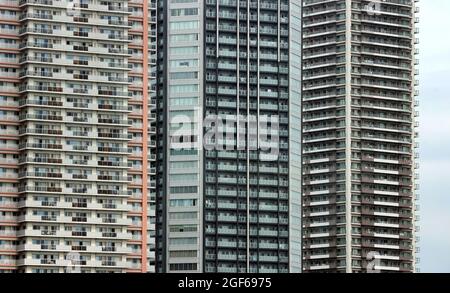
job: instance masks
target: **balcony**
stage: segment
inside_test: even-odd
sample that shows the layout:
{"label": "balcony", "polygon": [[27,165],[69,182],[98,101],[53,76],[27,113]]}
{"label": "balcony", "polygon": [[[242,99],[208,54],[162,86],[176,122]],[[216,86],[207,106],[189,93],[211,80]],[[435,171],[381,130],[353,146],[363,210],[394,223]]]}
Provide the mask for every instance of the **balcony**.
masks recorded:
{"label": "balcony", "polygon": [[19,135],[30,134],[37,134],[54,135],[62,135],[63,133],[63,131],[62,130],[52,129],[36,129],[28,128],[26,129],[20,129],[19,131]]}
{"label": "balcony", "polygon": [[61,187],[43,186],[27,186],[19,188],[19,192],[24,192],[28,191],[33,192],[45,192],[58,193],[62,192],[62,188]]}
{"label": "balcony", "polygon": [[23,100],[20,100],[19,102],[19,106],[31,105],[48,106],[61,107],[63,106],[63,102],[59,101],[43,100],[38,100],[27,99]]}
{"label": "balcony", "polygon": [[20,178],[31,177],[37,177],[54,178],[63,178],[62,173],[43,172],[23,172],[19,173],[19,175]]}
{"label": "balcony", "polygon": [[98,165],[100,166],[117,167],[128,167],[128,164],[124,163],[125,162],[115,161],[111,161],[99,160],[101,161],[97,161]]}
{"label": "balcony", "polygon": [[58,115],[44,114],[23,114],[19,115],[19,120],[24,120],[28,119],[41,120],[60,121],[64,120],[63,119],[63,117]]}
{"label": "balcony", "polygon": [[129,180],[129,178],[125,176],[113,175],[98,175],[97,178],[98,180],[107,181],[124,181],[128,182]]}

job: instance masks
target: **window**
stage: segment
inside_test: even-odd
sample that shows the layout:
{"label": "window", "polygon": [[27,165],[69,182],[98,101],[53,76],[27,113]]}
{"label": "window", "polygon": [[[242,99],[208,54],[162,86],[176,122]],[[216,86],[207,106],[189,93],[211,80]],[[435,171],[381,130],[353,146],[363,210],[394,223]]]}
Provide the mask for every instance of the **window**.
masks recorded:
{"label": "window", "polygon": [[189,46],[187,47],[174,47],[170,48],[170,53],[174,55],[178,55],[193,54],[197,54],[198,52],[198,47],[196,46]]}
{"label": "window", "polygon": [[[170,200],[170,206],[173,207],[193,207],[197,206],[197,199],[177,199],[175,200]],[[187,176],[185,175],[179,175],[182,176]]]}
{"label": "window", "polygon": [[187,93],[198,92],[199,90],[199,85],[197,84],[188,84],[184,85],[174,85],[170,86],[170,93],[173,94]]}
{"label": "window", "polygon": [[199,1],[197,0],[171,0],[171,3],[196,3]]}
{"label": "window", "polygon": [[181,59],[179,60],[172,60],[170,63],[170,67],[173,68],[177,68],[194,67],[198,67],[198,59]]}
{"label": "window", "polygon": [[170,270],[175,271],[192,271],[197,270],[197,264],[195,263],[179,263],[175,264],[170,264]]}
{"label": "window", "polygon": [[173,80],[182,79],[198,79],[198,72],[178,72],[176,73],[171,73],[170,75],[170,79],[175,79]]}
{"label": "window", "polygon": [[181,187],[170,187],[170,193],[174,194],[189,193],[197,193],[198,191],[198,190],[197,186],[183,186]]}
{"label": "window", "polygon": [[171,226],[170,227],[170,232],[180,233],[187,232],[197,232],[198,230],[198,229],[197,225],[173,225]]}
{"label": "window", "polygon": [[174,98],[170,99],[170,105],[173,106],[194,106],[198,105],[198,97],[184,97],[180,98]]}
{"label": "window", "polygon": [[184,8],[180,9],[171,9],[171,16],[187,16],[198,15],[198,8]]}
{"label": "window", "polygon": [[198,150],[194,149],[171,149],[170,152],[171,156],[183,156],[198,155]]}
{"label": "window", "polygon": [[170,174],[170,179],[172,182],[175,181],[192,181],[190,182],[198,181],[198,175],[196,174],[175,174],[177,175],[172,174],[171,176]]}
{"label": "window", "polygon": [[170,29],[173,30],[183,30],[198,29],[199,27],[199,21],[174,21],[170,22]]}
{"label": "window", "polygon": [[197,256],[197,251],[193,250],[183,250],[179,251],[170,251],[170,257],[177,258],[198,257]]}
{"label": "window", "polygon": [[184,161],[180,162],[171,162],[170,165],[170,169],[193,169],[198,167],[198,162],[196,161]]}
{"label": "window", "polygon": [[174,35],[171,35],[170,37],[170,41],[173,42],[191,42],[198,41],[198,34],[178,34]]}
{"label": "window", "polygon": [[170,238],[169,240],[169,244],[174,245],[196,245],[198,239],[194,237],[189,237],[191,238]]}
{"label": "window", "polygon": [[[195,123],[196,113],[195,111],[185,110],[186,111],[179,110],[175,111],[175,110],[170,112],[171,124],[178,124]],[[190,120],[188,120],[186,122],[186,118]]]}

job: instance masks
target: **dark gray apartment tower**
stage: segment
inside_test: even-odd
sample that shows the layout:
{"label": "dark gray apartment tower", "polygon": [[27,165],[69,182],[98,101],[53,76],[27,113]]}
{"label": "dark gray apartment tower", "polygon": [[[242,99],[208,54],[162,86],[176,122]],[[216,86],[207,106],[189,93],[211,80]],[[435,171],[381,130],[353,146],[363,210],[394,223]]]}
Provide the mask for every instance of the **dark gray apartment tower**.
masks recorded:
{"label": "dark gray apartment tower", "polygon": [[415,272],[415,231],[417,188],[416,180],[417,135],[415,131],[417,112],[413,109],[417,105],[416,76],[416,25],[417,1],[405,0],[372,1],[354,0],[338,0],[334,1],[304,0],[302,4],[303,16],[303,174],[303,272]]}
{"label": "dark gray apartment tower", "polygon": [[301,2],[285,0],[172,0],[159,2],[160,39],[159,92],[161,140],[159,145],[160,177],[158,181],[157,242],[157,271],[166,272],[279,273],[301,271],[301,182],[301,117],[300,97],[301,89]]}

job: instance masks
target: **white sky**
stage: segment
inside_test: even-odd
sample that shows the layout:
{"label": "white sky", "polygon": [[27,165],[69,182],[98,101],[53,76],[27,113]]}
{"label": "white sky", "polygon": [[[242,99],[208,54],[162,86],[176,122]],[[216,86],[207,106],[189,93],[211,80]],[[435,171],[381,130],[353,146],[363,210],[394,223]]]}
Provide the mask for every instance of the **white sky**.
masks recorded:
{"label": "white sky", "polygon": [[450,92],[448,88],[450,84],[450,0],[423,0],[419,2],[420,12],[419,36],[420,82],[420,130],[420,190],[421,222],[420,243],[421,251],[419,255],[421,261],[419,265],[421,272],[450,272]]}

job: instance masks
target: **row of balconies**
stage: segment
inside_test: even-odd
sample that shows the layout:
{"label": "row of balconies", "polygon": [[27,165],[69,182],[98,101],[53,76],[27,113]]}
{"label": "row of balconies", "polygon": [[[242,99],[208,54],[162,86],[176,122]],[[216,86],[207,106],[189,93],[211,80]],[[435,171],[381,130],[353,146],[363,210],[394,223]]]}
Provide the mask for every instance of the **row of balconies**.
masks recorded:
{"label": "row of balconies", "polygon": [[87,194],[96,195],[96,194],[108,196],[108,195],[121,196],[127,197],[131,195],[131,191],[126,190],[119,188],[113,188],[116,186],[113,186],[110,188],[98,185],[96,188],[88,187],[62,187],[58,185],[53,186],[47,185],[41,185],[39,186],[23,186],[19,187],[18,192],[21,193],[25,192],[34,193],[32,192],[39,193],[54,193],[77,194]]}
{"label": "row of balconies", "polygon": [[[116,71],[129,71],[129,64],[124,60],[118,59],[114,61],[108,60],[104,61],[100,61],[100,59],[92,56],[87,60],[81,60],[75,59],[71,60],[66,58],[58,58],[58,65],[65,66],[72,66],[78,68],[78,66],[82,66],[84,68],[89,67],[87,68],[108,69],[113,69]],[[52,62],[56,61],[56,58],[49,57],[29,56],[25,56],[20,58],[19,63],[32,63],[37,62],[42,63],[55,64]]]}
{"label": "row of balconies", "polygon": [[72,217],[57,215],[33,215],[29,214],[31,215],[26,215],[15,217],[17,222],[21,223],[26,222],[52,223],[63,224],[63,223],[68,224],[81,223],[85,225],[94,225],[117,226],[131,226],[131,220],[126,218],[105,218],[89,216],[85,217]]}
{"label": "row of balconies", "polygon": [[413,185],[410,179],[402,178],[400,180],[399,176],[388,176],[370,176],[364,175],[359,178],[354,178],[354,180],[360,179],[362,183],[380,184],[387,185],[400,186],[400,188]]}
{"label": "row of balconies", "polygon": [[26,106],[31,107],[34,105],[38,105],[41,110],[42,106],[50,108],[55,107],[59,109],[64,108],[68,109],[81,108],[87,110],[92,110],[99,111],[101,115],[103,111],[108,112],[125,112],[129,113],[133,111],[134,114],[135,111],[132,106],[127,106],[123,103],[108,104],[100,103],[97,104],[84,102],[81,100],[72,102],[64,101],[60,99],[56,100],[34,100],[31,96],[30,98],[21,100],[19,101],[18,106],[22,107]]}
{"label": "row of balconies", "polygon": [[82,88],[72,88],[67,86],[63,86],[59,84],[49,84],[47,85],[23,85],[19,86],[19,92],[33,91],[42,92],[51,92],[52,94],[56,93],[73,94],[80,94],[100,96],[108,96],[123,97],[125,98],[129,96],[127,92],[121,90],[123,89],[116,89],[86,88],[88,87]]}
{"label": "row of balconies", "polygon": [[[277,36],[279,35],[285,37],[289,36],[289,30],[285,28],[281,28],[280,30],[274,26],[265,25],[260,27],[254,26],[249,28],[241,25],[239,28],[239,33],[248,33],[253,34],[268,35]],[[206,29],[210,31],[217,31],[217,29],[220,31],[237,33],[238,27],[234,24],[226,24],[222,23],[218,26],[214,23],[210,22],[205,25]]]}
{"label": "row of balconies", "polygon": [[263,39],[258,41],[257,40],[253,40],[247,41],[247,39],[237,38],[231,34],[229,36],[225,37],[220,37],[217,39],[215,36],[208,36],[206,39],[207,44],[216,44],[218,40],[220,45],[226,45],[235,46],[239,44],[241,46],[247,46],[248,44],[252,46],[257,46],[259,43],[259,46],[263,47],[267,47],[278,48],[279,45],[281,49],[282,48],[285,49],[289,48],[289,44],[286,42],[282,41],[278,43],[274,41],[266,40]]}
{"label": "row of balconies", "polygon": [[[216,255],[214,254],[206,254],[205,257],[208,260],[216,260],[216,259],[220,261],[231,261],[235,262],[238,260],[242,261],[246,261],[247,257],[246,255],[241,255],[233,254],[222,254],[219,252],[220,253]],[[261,263],[262,262],[286,263],[288,262],[289,258],[286,256],[276,256],[262,255],[256,256],[258,255],[253,255],[249,257],[250,261]]]}
{"label": "row of balconies", "polygon": [[[239,230],[235,228],[230,228],[218,227],[220,228],[208,227],[210,228],[206,228],[206,234],[216,234],[232,236],[239,235],[247,235],[247,233],[245,229]],[[280,230],[271,230],[265,229],[261,228],[263,229],[250,229],[250,233],[248,233],[252,236],[273,237],[288,237],[288,231]]]}
{"label": "row of balconies", "polygon": [[102,139],[107,138],[111,138],[117,140],[121,139],[130,140],[133,138],[131,133],[127,134],[128,133],[112,132],[105,132],[101,131],[97,132],[85,131],[71,131],[59,129],[55,129],[33,128],[29,128],[25,129],[21,128],[17,134],[22,135],[30,135],[34,134],[45,135],[60,136],[64,135],[66,137],[83,137],[100,138]]}
{"label": "row of balconies", "polygon": [[[247,158],[247,154],[243,152],[239,152],[215,151],[206,151],[206,157],[211,158],[230,159],[236,159],[238,158],[243,160]],[[286,162],[290,159],[289,158],[288,154],[281,151],[278,157],[278,160],[282,162]],[[256,153],[252,152],[250,152],[249,157],[250,160],[260,160],[260,156]]]}
{"label": "row of balconies", "polygon": [[[289,106],[285,104],[277,103],[279,104],[269,103],[259,103],[261,104],[254,103],[250,103],[248,107],[251,109],[259,109],[271,111],[287,111],[289,108]],[[206,106],[209,107],[232,108],[235,109],[237,108],[237,102],[235,101],[225,101],[207,100],[206,102]],[[247,103],[245,102],[240,102],[239,104],[239,108],[243,108],[246,109],[247,107]]]}
{"label": "row of balconies", "polygon": [[64,202],[52,200],[53,201],[39,201],[29,198],[25,201],[20,201],[17,205],[18,208],[36,208],[43,207],[41,208],[59,209],[63,209],[67,210],[71,209],[84,210],[84,209],[91,210],[96,210],[103,211],[107,210],[116,211],[130,211],[130,206],[126,204],[119,203],[119,204],[104,203],[104,204],[92,202]]}
{"label": "row of balconies", "polygon": [[[247,2],[239,1],[239,6],[242,10],[244,8],[255,9],[276,10],[280,10],[280,12],[285,12],[289,11],[289,6],[285,4],[281,4],[279,7],[277,3],[267,2],[259,2],[261,3],[253,2]],[[227,6],[235,7],[237,6],[237,2],[232,0],[228,0],[224,1],[221,1],[220,5]],[[215,5],[217,0],[207,0],[207,4],[210,5]]]}
{"label": "row of balconies", "polygon": [[[256,179],[250,179],[249,181],[250,185],[271,186],[277,186],[286,187],[289,185],[287,180],[281,178],[280,180],[276,179],[268,179],[260,178],[258,179],[254,178]],[[220,184],[246,184],[247,180],[246,178],[226,177],[214,177],[210,176],[212,177],[206,177],[205,181],[207,182],[205,183],[216,183],[216,182]]]}
{"label": "row of balconies", "polygon": [[31,41],[19,44],[19,49],[31,49],[35,48],[39,49],[43,48],[46,49],[52,49],[57,51],[68,52],[74,51],[77,52],[83,52],[90,53],[98,55],[104,55],[113,56],[117,57],[117,55],[124,55],[124,56],[129,54],[128,50],[124,47],[122,48],[104,47],[93,43],[88,46],[80,44],[81,45],[71,45],[63,44],[59,43],[55,44],[44,42],[38,42],[37,40]]}
{"label": "row of balconies", "polygon": [[[411,91],[412,89],[412,84],[409,82],[405,82],[398,79],[400,81],[398,82],[387,80],[378,79],[360,78],[362,79],[357,78],[357,79],[353,81],[353,85],[357,86],[366,87],[371,87],[385,89],[390,90],[407,91]],[[373,77],[373,74],[369,76]]]}
{"label": "row of balconies", "polygon": [[[15,122],[19,121],[19,119],[18,115],[13,115],[16,113],[12,112],[10,113],[12,114],[3,115],[5,114],[0,115],[0,120],[2,121]],[[3,135],[3,130],[2,133]]]}
{"label": "row of balconies", "polygon": [[[73,8],[85,9],[89,9],[101,11],[110,11],[123,12],[128,11],[127,2],[123,3],[119,3],[100,1],[89,1],[89,3],[75,3]],[[54,7],[59,8],[66,8],[70,1],[62,0],[19,0],[19,6],[23,6],[29,4],[37,4]]]}
{"label": "row of balconies", "polygon": [[406,146],[398,145],[392,143],[372,142],[364,142],[358,147],[362,150],[367,151],[371,151],[387,153],[396,154],[411,155],[412,151],[412,149],[410,146]]}
{"label": "row of balconies", "polygon": [[374,24],[368,25],[365,24],[360,26],[360,30],[357,31],[363,34],[370,34],[386,36],[398,38],[401,38],[412,39],[413,35],[412,33],[412,29],[408,28],[406,29],[387,27],[383,25],[372,25]]}
{"label": "row of balconies", "polygon": [[410,176],[412,171],[410,166],[405,167],[399,166],[392,166],[386,165],[383,161],[382,163],[366,164],[362,164],[361,168],[361,172],[379,173],[384,174],[398,175],[405,176]]}
{"label": "row of balconies", "polygon": [[342,22],[345,20],[343,19],[336,18],[336,15],[333,13],[325,13],[327,14],[323,14],[312,17],[303,17],[303,26],[306,30],[306,28],[311,28],[315,26],[328,26],[326,25]]}
{"label": "row of balconies", "polygon": [[[244,248],[248,247],[246,242],[226,241],[221,240],[217,241],[207,240],[205,241],[206,247],[231,248]],[[288,248],[288,244],[284,243],[277,243],[263,242],[255,243],[257,242],[252,242],[249,244],[249,248],[254,249],[258,249],[279,250],[287,250]]]}
{"label": "row of balconies", "polygon": [[[244,204],[239,204],[235,202],[221,203],[220,201],[217,205],[214,203],[210,203],[206,205],[207,210],[208,209],[214,209],[227,210],[225,209],[234,210],[246,210],[248,205]],[[289,206],[281,205],[261,204],[257,205],[253,204],[250,204],[249,209],[252,210],[264,211],[275,212],[279,211],[280,212],[287,212],[289,208],[287,207]]]}
{"label": "row of balconies", "polygon": [[[258,54],[257,52],[247,54],[247,52],[240,51],[238,56],[242,59],[250,58],[248,59],[258,59],[266,61],[270,61],[277,62],[278,60],[283,61],[288,61],[289,59],[288,54],[281,53],[278,57],[278,53],[272,52],[274,50],[266,50]],[[221,50],[217,53],[216,49],[207,48],[206,52],[206,56],[210,59],[213,57],[217,58],[217,55],[224,60],[225,57],[229,57],[228,61],[236,60],[237,55],[237,51],[231,50]],[[210,62],[208,68],[210,69],[215,68],[215,64]],[[242,65],[239,70],[245,70]]]}
{"label": "row of balconies", "polygon": [[[257,191],[251,191],[250,194],[250,198],[272,199],[286,200],[288,197],[288,193],[284,191],[274,190],[276,191],[266,191],[263,189],[259,190],[261,191],[255,192]],[[238,196],[238,192],[235,190],[225,190],[218,188],[220,189],[206,189],[205,194],[208,196],[216,196],[216,194],[220,197],[233,197],[233,198]],[[241,197],[246,197],[246,192],[240,192],[239,195]]]}
{"label": "row of balconies", "polygon": [[410,232],[406,233],[407,232],[402,232],[398,233],[397,231],[391,231],[390,233],[382,232],[376,232],[365,230],[364,229],[361,233],[361,236],[364,237],[381,238],[396,239],[405,240],[412,239],[412,235]]}
{"label": "row of balconies", "polygon": [[[244,21],[248,20],[252,21],[256,21],[274,23],[278,23],[278,18],[277,14],[273,13],[274,14],[269,14],[265,13],[260,11],[259,15],[253,14],[248,15],[241,13],[239,15],[239,20]],[[236,21],[238,16],[234,9],[230,11],[231,10],[219,10],[219,12],[217,15],[216,11],[207,9],[206,12],[206,18],[213,18],[226,19]],[[281,23],[287,24],[289,22],[289,18],[282,14],[279,19]]]}
{"label": "row of balconies", "polygon": [[358,43],[364,44],[366,46],[378,46],[395,47],[395,48],[411,50],[413,47],[412,43],[408,40],[403,40],[397,37],[385,37],[377,36],[379,37],[372,36],[368,37],[370,36],[363,35],[359,41],[358,39]]}
{"label": "row of balconies", "polygon": [[[43,267],[41,266],[50,267],[61,267],[66,268],[75,263],[71,260],[55,259],[20,259],[16,261],[16,266],[30,266],[37,267],[35,266]],[[125,261],[101,261],[93,260],[85,261],[87,260],[77,261],[77,265],[82,267],[105,268],[120,268],[122,269],[130,267],[129,263]]]}
{"label": "row of balconies", "polygon": [[412,230],[414,226],[411,221],[407,219],[386,218],[377,217],[371,216],[373,217],[364,217],[362,221],[359,223],[362,227],[367,226],[371,226],[389,228],[394,228],[407,229]]}
{"label": "row of balconies", "polygon": [[410,29],[412,28],[412,24],[410,18],[404,18],[393,16],[385,15],[381,19],[381,17],[375,14],[373,15],[365,14],[361,14],[358,19],[361,23],[380,24],[387,26],[399,28]]}
{"label": "row of balconies", "polygon": [[255,98],[259,96],[265,98],[275,98],[286,99],[290,96],[289,95],[288,93],[282,90],[268,89],[262,89],[258,92],[257,90],[250,90],[249,92],[246,90],[241,88],[239,91],[235,88],[229,87],[230,88],[221,87],[217,89],[216,87],[208,86],[206,89],[206,93],[209,94],[215,94],[230,95],[235,97],[238,93],[241,96],[246,96],[255,97]]}
{"label": "row of balconies", "polygon": [[[392,17],[405,18],[409,20],[413,17],[414,12],[412,3],[410,1],[406,2],[400,2],[396,3],[395,1],[392,2],[385,2],[382,6],[381,4],[379,10],[378,8],[380,14],[384,14],[388,15]],[[362,10],[362,11],[366,11],[366,8],[359,6],[358,8]]]}
{"label": "row of balconies", "polygon": [[403,241],[397,242],[399,241],[386,241],[386,239],[383,239],[383,241],[371,241],[365,240],[367,241],[362,241],[361,246],[361,247],[366,248],[390,249],[395,250],[405,250],[409,251],[413,249],[413,248],[412,244],[403,244]]}
{"label": "row of balconies", "polygon": [[37,77],[46,79],[57,80],[62,80],[66,81],[71,80],[79,80],[93,82],[97,82],[106,83],[110,82],[117,83],[122,83],[126,84],[130,82],[126,75],[114,76],[109,76],[90,73],[91,74],[86,74],[76,73],[72,74],[62,73],[54,73],[49,69],[44,71],[35,69],[34,71],[32,70],[19,72],[19,77],[22,78]]}
{"label": "row of balconies", "polygon": [[[303,173],[304,175],[313,174],[329,173],[336,172],[337,170],[335,162],[334,164],[324,164],[316,166],[309,166],[308,168],[304,168]],[[335,149],[332,149],[330,148],[331,151],[335,151]],[[311,152],[314,152],[312,149]]]}
{"label": "row of balconies", "polygon": [[80,145],[68,147],[63,145],[59,142],[53,143],[50,142],[46,143],[25,143],[19,144],[19,150],[30,149],[42,149],[46,150],[50,149],[52,150],[67,151],[90,152],[95,153],[112,153],[129,154],[127,153],[133,154],[132,149],[125,148],[121,147],[105,146],[92,146]]}
{"label": "row of balconies", "polygon": [[[27,229],[25,230],[21,230],[17,232],[17,237],[37,237],[72,238],[79,238],[81,237],[91,239],[106,239],[111,238],[115,240],[129,240],[131,235],[118,229],[115,229],[119,232],[111,232],[75,231],[53,230],[33,230]],[[48,248],[40,248],[48,250]]]}
{"label": "row of balconies", "polygon": [[361,215],[368,216],[384,217],[395,218],[405,218],[409,219],[413,217],[413,213],[412,213],[411,209],[407,209],[390,207],[380,206],[376,206],[366,207],[364,206],[361,210]]}
{"label": "row of balconies", "polygon": [[[256,166],[252,165],[249,169],[251,173],[255,172],[264,173],[285,174],[288,174],[288,168],[283,168],[263,166]],[[205,169],[213,171],[215,170],[222,171],[227,171],[234,172],[238,171],[238,166],[236,165],[220,165],[216,166],[215,164],[207,164]],[[239,172],[245,172],[246,170],[246,166],[239,166]]]}
{"label": "row of balconies", "polygon": [[[37,34],[50,35],[54,37],[69,38],[87,38],[99,40],[122,41],[128,41],[127,30],[124,29],[117,33],[101,33],[98,27],[103,23],[111,24],[111,21],[107,21],[99,20],[98,25],[96,22],[94,29],[90,29],[86,30],[85,28],[77,30],[69,30],[45,28],[40,28],[24,27],[18,31],[19,35],[23,36],[30,33]],[[27,18],[33,18],[48,17],[48,15],[36,14],[27,14]],[[128,22],[114,21],[114,27],[116,30],[118,25],[128,26]],[[29,21],[28,26],[32,26],[34,22]],[[40,21],[39,24],[43,24]]]}
{"label": "row of balconies", "polygon": [[101,159],[97,161],[93,159],[88,160],[82,159],[84,160],[76,159],[65,159],[54,157],[33,157],[21,157],[16,163],[22,164],[27,163],[46,164],[50,164],[55,165],[53,164],[72,165],[79,165],[89,167],[101,167],[99,168],[105,167],[109,168],[114,167],[124,167],[126,168],[131,167],[130,162],[125,162],[121,160],[116,160],[112,161]]}
{"label": "row of balconies", "polygon": [[17,180],[18,178],[18,174],[14,172],[1,172],[0,174],[0,178],[3,180]]}
{"label": "row of balconies", "polygon": [[[285,65],[276,65],[279,64],[275,62],[270,62],[267,59],[266,64],[268,65],[262,65],[258,66],[254,65],[239,64],[239,71],[246,71],[248,70],[254,72],[260,71],[261,72],[288,74],[289,70]],[[216,69],[236,71],[237,69],[237,63],[233,63],[233,61],[229,60],[218,61],[211,58],[207,60],[206,65],[207,69]],[[246,82],[246,79],[244,75],[243,79],[244,77]]]}
{"label": "row of balconies", "polygon": [[131,176],[114,175],[88,174],[90,175],[84,174],[70,174],[64,173],[60,171],[56,171],[54,172],[19,172],[18,177],[19,179],[28,178],[26,179],[35,178],[48,178],[66,180],[72,180],[95,181],[105,181],[126,182],[131,182],[132,178]]}
{"label": "row of balconies", "polygon": [[307,19],[311,17],[320,17],[321,15],[330,13],[335,14],[342,10],[346,10],[344,6],[338,6],[337,3],[319,3],[319,1],[304,3],[302,11],[303,13],[302,17]]}
{"label": "row of balconies", "polygon": [[388,164],[410,165],[412,164],[410,157],[406,156],[398,156],[394,155],[389,157],[381,156],[375,156],[372,154],[368,154],[366,153],[362,155],[360,159],[363,161],[374,162]]}
{"label": "row of balconies", "polygon": [[411,136],[404,135],[398,134],[394,135],[389,133],[390,132],[361,132],[363,133],[358,136],[359,135],[353,135],[352,138],[354,139],[367,140],[371,140],[385,142],[394,143],[407,144],[411,144],[412,140]]}

